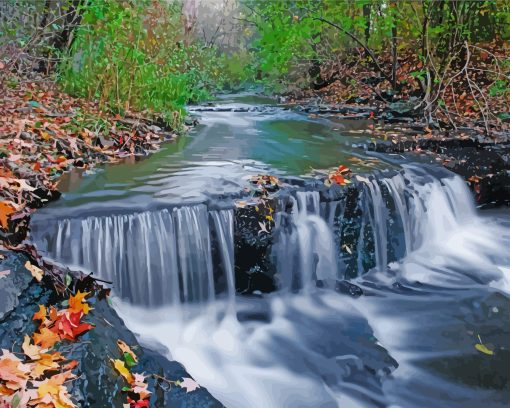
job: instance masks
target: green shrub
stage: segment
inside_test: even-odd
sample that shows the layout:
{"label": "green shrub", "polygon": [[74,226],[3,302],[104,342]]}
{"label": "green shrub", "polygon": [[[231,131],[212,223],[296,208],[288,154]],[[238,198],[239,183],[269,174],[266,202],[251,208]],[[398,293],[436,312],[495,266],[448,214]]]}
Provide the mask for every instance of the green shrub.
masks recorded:
{"label": "green shrub", "polygon": [[124,2],[113,0],[96,1],[85,3],[81,25],[76,29],[74,42],[60,66],[59,79],[65,90],[76,95],[99,100],[102,105],[116,111],[123,112],[126,108],[141,111],[147,110],[164,115],[171,124],[176,118],[181,116],[185,103],[207,99],[219,80],[219,73],[214,74],[217,61],[215,50],[203,47],[199,44],[185,45],[182,39],[182,31],[180,19],[180,6],[176,3],[140,1]]}

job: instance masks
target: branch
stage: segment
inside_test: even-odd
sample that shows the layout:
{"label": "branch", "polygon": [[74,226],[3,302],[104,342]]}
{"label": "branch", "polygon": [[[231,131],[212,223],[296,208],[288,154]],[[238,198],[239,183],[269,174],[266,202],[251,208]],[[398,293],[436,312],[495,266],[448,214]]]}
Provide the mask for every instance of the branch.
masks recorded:
{"label": "branch", "polygon": [[354,35],[340,26],[332,22],[321,17],[309,17],[313,20],[320,21],[329,25],[339,30],[348,36],[354,41],[362,47],[368,55],[369,55],[379,71],[383,76],[387,80],[391,82],[390,76],[386,74],[381,66],[378,62],[376,57],[372,51],[360,40]]}

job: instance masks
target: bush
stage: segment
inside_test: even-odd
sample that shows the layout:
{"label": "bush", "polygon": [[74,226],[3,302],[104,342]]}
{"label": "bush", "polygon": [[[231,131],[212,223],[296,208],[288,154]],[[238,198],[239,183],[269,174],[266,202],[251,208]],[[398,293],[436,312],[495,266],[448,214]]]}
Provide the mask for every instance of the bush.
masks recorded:
{"label": "bush", "polygon": [[173,122],[176,116],[180,117],[186,103],[207,99],[219,80],[219,70],[214,68],[217,59],[215,50],[198,44],[186,45],[182,39],[182,29],[180,19],[180,6],[176,3],[145,1],[122,2],[114,0],[89,1],[82,11],[82,21],[75,33],[75,39],[59,68],[59,79],[66,91],[76,95],[99,100],[101,104],[121,113],[127,109],[142,111],[147,110],[164,115],[169,123]]}

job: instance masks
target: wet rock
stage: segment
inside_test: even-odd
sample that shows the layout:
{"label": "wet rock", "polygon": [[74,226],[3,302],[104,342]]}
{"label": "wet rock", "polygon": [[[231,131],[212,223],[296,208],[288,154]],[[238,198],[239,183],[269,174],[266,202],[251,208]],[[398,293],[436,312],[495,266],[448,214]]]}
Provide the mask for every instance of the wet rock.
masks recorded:
{"label": "wet rock", "polygon": [[336,291],[356,298],[362,296],[363,294],[363,290],[358,286],[349,282],[344,280],[345,281],[338,281],[336,285]]}
{"label": "wet rock", "polygon": [[24,266],[28,259],[26,256],[9,251],[0,251],[0,265],[0,271],[5,272],[0,279],[0,320],[14,309],[19,303],[19,298],[21,295],[28,287],[33,278],[29,272]]}
{"label": "wet rock", "polygon": [[[139,363],[132,368],[132,372],[152,374],[174,381],[190,376],[181,364],[169,360],[157,353],[146,349],[139,344],[134,334],[129,331],[106,299],[100,300],[92,296],[88,301],[94,309],[82,319],[96,326],[83,335],[75,342],[64,341],[56,345],[55,351],[60,351],[69,360],[77,360],[79,364],[74,371],[77,375],[77,379],[70,383],[70,393],[79,407],[122,407],[126,400],[126,394],[122,392],[125,382],[113,368],[110,359],[122,358],[116,342],[120,339],[127,343],[138,356]],[[0,269],[9,268],[11,273],[0,280],[0,348],[9,349],[18,353],[25,334],[31,334],[37,329],[32,317],[38,309],[39,304],[61,308],[63,299],[58,296],[50,285],[35,282],[23,266],[27,259],[26,255],[6,251],[1,253],[6,257],[0,263]],[[190,393],[175,385],[171,387],[164,381],[150,376],[149,381],[149,390],[153,392],[150,403],[154,407],[220,407],[223,406],[202,387]]]}

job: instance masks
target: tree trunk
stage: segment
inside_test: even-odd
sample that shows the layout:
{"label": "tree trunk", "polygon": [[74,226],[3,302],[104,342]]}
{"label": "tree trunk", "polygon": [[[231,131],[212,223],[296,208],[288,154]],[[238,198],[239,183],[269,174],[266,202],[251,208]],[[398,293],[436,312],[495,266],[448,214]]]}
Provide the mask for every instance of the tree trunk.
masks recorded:
{"label": "tree trunk", "polygon": [[199,0],[184,0],[182,10],[182,19],[184,30],[184,41],[185,45],[190,45],[192,41],[192,36],[196,25],[198,13],[198,4]]}
{"label": "tree trunk", "polygon": [[[392,37],[392,71],[391,78],[392,86],[393,90],[396,90],[397,84],[397,72],[396,74],[397,68],[397,32],[396,17],[396,13],[397,12],[393,11]],[[392,10],[396,9],[396,3],[390,3]]]}
{"label": "tree trunk", "polygon": [[367,4],[363,5],[363,16],[365,20],[365,43],[368,47],[369,40],[370,38],[371,18],[371,4]]}

